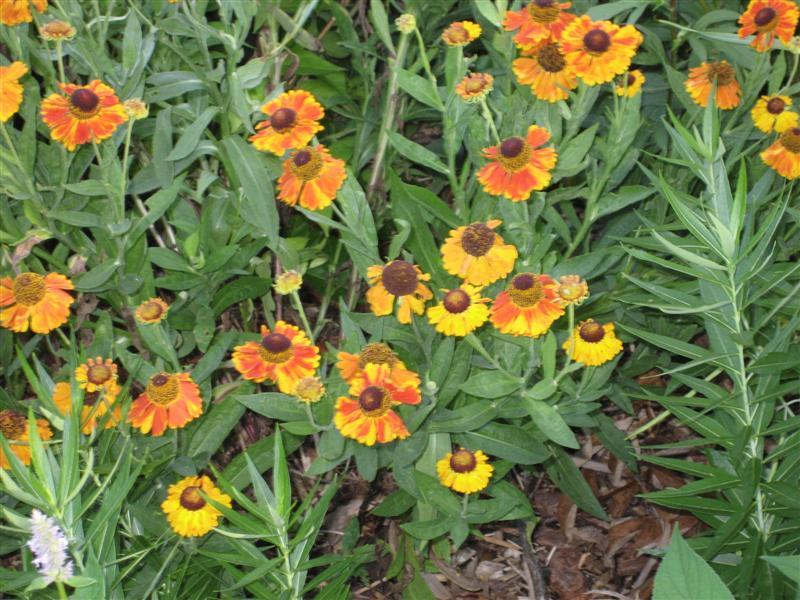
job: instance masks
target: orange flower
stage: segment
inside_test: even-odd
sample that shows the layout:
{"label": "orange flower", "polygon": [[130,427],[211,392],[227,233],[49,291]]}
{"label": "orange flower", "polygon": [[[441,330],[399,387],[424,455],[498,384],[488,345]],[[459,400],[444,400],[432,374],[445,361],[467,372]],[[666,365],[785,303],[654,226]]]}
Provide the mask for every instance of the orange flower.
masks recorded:
{"label": "orange flower", "polygon": [[48,8],[48,0],[0,0],[0,23],[9,26],[32,22],[33,19],[31,11],[31,5],[35,8],[38,13],[43,13]]}
{"label": "orange flower", "polygon": [[550,133],[542,127],[531,125],[528,130],[526,138],[512,137],[505,140],[500,144],[484,149],[483,156],[493,161],[478,170],[477,177],[486,192],[493,195],[501,195],[514,201],[523,201],[529,198],[532,191],[544,189],[550,183],[552,170],[556,164],[558,154],[553,148],[538,148],[550,140]]}
{"label": "orange flower", "polygon": [[75,379],[81,389],[84,389],[89,392],[95,392],[103,389],[110,384],[117,382],[117,366],[109,359],[104,360],[99,356],[95,359],[89,358],[86,363],[79,365],[75,371]]}
{"label": "orange flower", "polygon": [[87,85],[82,86],[60,83],[60,88],[66,95],[52,94],[42,102],[42,116],[45,123],[50,127],[52,139],[63,143],[68,150],[73,151],[79,145],[103,140],[109,138],[120,124],[129,120],[126,111],[116,95],[113,89],[98,80],[94,80]]}
{"label": "orange flower", "polygon": [[203,406],[199,388],[188,373],[173,374],[161,372],[151,377],[145,391],[134,400],[127,420],[144,434],[150,433],[154,436],[161,436],[167,428],[174,429],[181,428],[202,414]]}
{"label": "orange flower", "polygon": [[291,153],[289,157],[283,164],[283,172],[278,182],[279,193],[277,198],[289,206],[299,205],[309,210],[322,210],[331,204],[346,178],[345,164],[342,160],[332,157],[324,146],[319,145],[315,147],[307,146]]}
{"label": "orange flower", "polygon": [[430,280],[430,275],[422,273],[419,267],[402,260],[394,260],[385,266],[375,265],[368,268],[367,275],[371,286],[366,295],[371,310],[377,316],[385,316],[391,314],[394,310],[395,299],[398,299],[398,321],[406,324],[411,323],[411,311],[418,315],[423,314],[425,302],[433,297],[432,292],[421,282]]}
{"label": "orange flower", "polygon": [[410,434],[401,418],[390,407],[400,404],[416,405],[421,401],[421,397],[413,379],[404,377],[398,372],[392,372],[389,366],[384,364],[378,365],[369,363],[365,366],[363,372],[351,381],[350,390],[350,397],[340,397],[337,402],[334,424],[344,437],[354,439],[360,443],[369,446],[379,443],[386,443],[394,440],[407,438]]}
{"label": "orange flower", "polygon": [[370,364],[388,366],[391,374],[413,385],[418,389],[420,384],[420,377],[414,372],[409,370],[404,363],[388,345],[380,342],[367,344],[357,355],[342,351],[337,354],[338,361],[336,365],[343,379],[349,383],[363,373],[365,367]]}
{"label": "orange flower", "polygon": [[758,52],[765,52],[771,48],[776,37],[786,44],[790,42],[798,23],[799,13],[796,3],[791,0],[751,0],[746,10],[740,17],[738,21],[741,26],[738,33],[741,39],[756,34],[751,44]]}
{"label": "orange flower", "polygon": [[740,102],[741,89],[737,80],[735,69],[725,60],[716,62],[704,63],[697,67],[690,69],[688,78],[685,83],[685,88],[695,102],[702,107],[706,107],[715,83],[716,87],[715,102],[716,106],[724,110],[735,108]]}
{"label": "orange flower", "polygon": [[323,130],[323,126],[318,122],[324,117],[324,109],[316,100],[312,94],[303,90],[293,90],[282,94],[262,106],[261,111],[268,117],[255,127],[259,132],[249,138],[255,148],[281,156],[288,150],[306,146],[318,131]]}
{"label": "orange flower", "polygon": [[465,46],[479,37],[482,31],[480,25],[470,21],[452,22],[443,32],[441,38],[448,46]]}
{"label": "orange flower", "polygon": [[299,328],[282,321],[277,321],[272,332],[265,326],[261,326],[261,342],[247,342],[234,348],[232,359],[235,368],[245,379],[260,382],[267,380],[277,383],[279,390],[286,394],[292,394],[299,380],[313,375],[320,362],[319,350]]}
{"label": "orange flower", "polygon": [[542,42],[550,40],[558,40],[566,26],[575,19],[575,15],[565,12],[571,6],[571,2],[560,3],[553,0],[533,0],[527,7],[517,11],[508,11],[505,16],[503,24],[506,31],[520,30],[514,35],[514,42],[524,50],[528,50]]}
{"label": "orange flower", "polygon": [[572,21],[565,29],[560,40],[567,63],[581,80],[588,85],[596,85],[611,81],[615,76],[623,73],[629,68],[632,59],[643,40],[642,34],[632,25],[619,26],[608,21],[592,21],[589,16],[585,15]]}
{"label": "orange flower", "polygon": [[491,322],[500,332],[518,336],[538,337],[549,330],[553,322],[564,314],[564,310],[558,301],[555,282],[547,275],[539,275],[532,273],[522,273],[515,276],[506,289],[497,296],[491,308]]}
{"label": "orange flower", "polygon": [[477,102],[483,99],[490,93],[493,88],[493,76],[487,73],[471,73],[464,77],[459,84],[456,85],[455,92],[464,100],[468,102]]}
{"label": "orange flower", "polygon": [[537,98],[551,103],[568,98],[568,91],[577,87],[578,83],[577,77],[567,63],[558,43],[549,41],[543,43],[526,55],[513,61],[512,69],[520,84],[529,85],[533,93]]}
{"label": "orange flower", "polygon": [[645,76],[640,70],[636,69],[637,70],[632,70],[622,76],[623,82],[615,84],[614,89],[616,94],[621,97],[626,97],[630,98],[636,96],[641,90],[645,82]]}
{"label": "orange flower", "polygon": [[26,271],[13,279],[7,277],[0,279],[0,318],[0,325],[15,332],[25,332],[30,328],[35,333],[45,334],[65,323],[69,315],[69,308],[74,300],[66,291],[74,289],[69,279],[58,273],[50,273],[44,276]]}
{"label": "orange flower", "polygon": [[[31,452],[29,444],[29,436],[28,419],[25,415],[13,410],[7,409],[0,411],[0,432],[7,440],[13,453],[25,465],[29,465],[31,461]],[[36,419],[36,425],[39,436],[42,441],[50,440],[54,435],[47,421],[43,419]],[[5,469],[10,468],[10,462],[0,445],[0,468]]]}
{"label": "orange flower", "polygon": [[7,122],[19,110],[23,97],[23,87],[18,80],[29,70],[26,64],[16,61],[7,66],[0,66],[0,122]]}
{"label": "orange flower", "polygon": [[58,20],[54,20],[47,23],[40,28],[40,34],[43,39],[50,41],[60,41],[71,40],[76,34],[76,29],[66,22]]}
{"label": "orange flower", "polygon": [[477,286],[487,285],[505,277],[513,270],[518,254],[516,247],[505,243],[502,237],[493,231],[503,222],[499,220],[490,220],[485,223],[477,222],[451,230],[441,249],[443,265],[447,272],[463,279],[466,283]]}
{"label": "orange flower", "polygon": [[[98,420],[102,422],[105,415],[109,415],[105,420],[104,428],[109,429],[121,423],[121,406],[115,402],[121,388],[115,381],[110,381],[97,391],[84,393],[83,405],[81,413],[81,430],[85,435],[89,435],[97,428]],[[70,415],[72,408],[72,397],[70,383],[60,382],[55,384],[52,397],[54,403],[62,415]]]}
{"label": "orange flower", "polygon": [[139,304],[135,311],[135,320],[142,324],[152,324],[161,322],[166,318],[169,310],[169,306],[165,301],[158,297],[153,297]]}
{"label": "orange flower", "polygon": [[800,178],[800,128],[796,127],[783,132],[775,143],[761,153],[762,160],[782,176],[790,180]]}

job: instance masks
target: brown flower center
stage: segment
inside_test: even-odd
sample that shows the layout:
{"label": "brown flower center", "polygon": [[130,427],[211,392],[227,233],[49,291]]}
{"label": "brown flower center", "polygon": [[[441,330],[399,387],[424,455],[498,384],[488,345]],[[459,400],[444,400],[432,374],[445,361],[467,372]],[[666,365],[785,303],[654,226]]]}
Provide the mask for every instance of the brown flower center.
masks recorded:
{"label": "brown flower center", "polygon": [[777,15],[777,13],[773,8],[769,7],[764,7],[757,12],[754,18],[754,23],[760,28],[766,27],[774,20]]}
{"label": "brown flower center", "polygon": [[455,289],[446,294],[443,301],[443,305],[447,312],[454,314],[458,314],[462,313],[468,309],[471,303],[471,300],[468,294],[462,289]]}
{"label": "brown flower center", "polygon": [[287,361],[292,357],[291,340],[286,336],[282,334],[273,332],[268,334],[262,338],[260,350],[260,355],[266,361],[275,364],[281,364]]}
{"label": "brown flower center", "polygon": [[290,129],[296,124],[297,114],[293,109],[287,108],[280,108],[273,113],[270,117],[270,125],[277,133],[282,133]]}
{"label": "brown flower center", "polygon": [[44,298],[46,291],[46,286],[44,277],[35,273],[27,272],[19,274],[15,279],[12,290],[16,303],[26,306],[32,306],[38,303]]}
{"label": "brown flower center", "polygon": [[320,173],[324,165],[322,154],[318,151],[310,147],[306,147],[294,153],[288,164],[290,170],[293,175],[304,182],[314,180]]}
{"label": "brown flower center", "polygon": [[382,282],[387,291],[394,296],[402,296],[411,294],[417,289],[418,281],[418,275],[414,266],[407,262],[402,260],[396,260],[385,267],[382,274]]}
{"label": "brown flower center", "polygon": [[206,502],[200,494],[201,487],[196,486],[190,486],[183,490],[180,496],[179,502],[182,507],[190,511],[195,511],[199,510],[205,506]]}
{"label": "brown flower center", "polygon": [[630,87],[634,85],[636,81],[636,77],[632,74],[630,72],[627,76],[626,83],[628,87]]}
{"label": "brown flower center", "polygon": [[389,392],[385,388],[378,386],[368,386],[359,394],[358,401],[359,405],[364,413],[368,416],[377,417],[386,413],[390,407],[391,399]]}
{"label": "brown flower center", "polygon": [[450,468],[457,473],[465,473],[473,471],[477,465],[477,461],[473,453],[463,448],[461,448],[452,454],[450,460]]}
{"label": "brown flower center", "polygon": [[472,256],[478,257],[486,255],[492,247],[494,243],[496,235],[493,230],[483,223],[473,223],[466,228],[462,236],[461,244],[464,251],[468,254]]}
{"label": "brown flower center", "polygon": [[88,407],[94,406],[97,402],[99,398],[100,393],[98,390],[93,392],[86,392],[84,396],[84,400],[83,402],[84,406],[90,406]]}
{"label": "brown flower center", "polygon": [[463,25],[459,24],[452,24],[446,32],[447,41],[453,44],[465,44],[469,42],[469,33]]}
{"label": "brown flower center", "polygon": [[786,107],[786,103],[779,97],[775,97],[770,99],[767,103],[766,108],[768,112],[774,115],[778,115],[782,113]]}
{"label": "brown flower center", "polygon": [[554,43],[548,43],[541,47],[538,52],[536,57],[539,64],[544,70],[550,73],[557,73],[562,71],[566,65],[566,61],[559,48],[558,44]]}
{"label": "brown flower center", "polygon": [[23,436],[27,427],[27,420],[25,416],[15,411],[7,409],[0,411],[0,431],[7,440],[17,440]]}
{"label": "brown flower center", "polygon": [[484,82],[482,78],[476,77],[469,77],[465,83],[464,88],[467,92],[472,93],[476,93],[481,91],[484,87]]}
{"label": "brown flower center", "polygon": [[800,128],[793,128],[784,132],[779,139],[784,148],[795,154],[800,154]]}
{"label": "brown flower center", "polygon": [[383,364],[393,366],[398,362],[398,358],[388,345],[381,343],[373,343],[365,346],[359,354],[359,368],[363,370],[366,364]]}
{"label": "brown flower center", "polygon": [[160,319],[164,313],[164,309],[161,303],[154,300],[149,300],[142,304],[139,310],[141,318],[148,321],[156,321]]}
{"label": "brown flower center", "polygon": [[594,29],[585,34],[583,40],[585,48],[590,52],[597,54],[605,53],[609,48],[611,44],[611,39],[609,34],[601,29]]}
{"label": "brown flower center", "polygon": [[599,343],[605,336],[605,331],[602,325],[594,321],[590,320],[580,326],[579,331],[579,335],[584,342],[593,343]]}
{"label": "brown flower center", "polygon": [[513,137],[505,140],[500,144],[498,160],[507,172],[515,173],[523,169],[529,161],[532,154],[532,150],[530,146],[524,139],[517,137]]}
{"label": "brown flower center", "polygon": [[149,401],[160,406],[167,406],[173,403],[177,398],[179,394],[179,383],[177,377],[163,372],[155,375],[150,379],[145,391],[147,397]]}
{"label": "brown flower center", "polygon": [[556,6],[554,6],[554,0],[535,0],[528,5],[528,11],[531,19],[539,23],[551,23],[557,20],[561,10]]}
{"label": "brown flower center", "polygon": [[724,86],[732,83],[735,79],[735,70],[731,65],[724,61],[710,63],[708,71],[708,78],[710,82],[716,81],[718,86]]}
{"label": "brown flower center", "polygon": [[532,273],[522,273],[513,278],[507,290],[509,295],[516,306],[523,308],[531,307],[538,303],[544,296],[544,287],[537,275]]}
{"label": "brown flower center", "polygon": [[96,111],[99,105],[100,99],[96,93],[88,89],[83,88],[75,90],[71,95],[70,100],[72,107],[81,113],[81,116],[92,116]]}
{"label": "brown flower center", "polygon": [[91,365],[87,371],[87,377],[88,381],[96,385],[100,385],[107,382],[112,377],[113,371],[107,364],[101,363],[99,364]]}

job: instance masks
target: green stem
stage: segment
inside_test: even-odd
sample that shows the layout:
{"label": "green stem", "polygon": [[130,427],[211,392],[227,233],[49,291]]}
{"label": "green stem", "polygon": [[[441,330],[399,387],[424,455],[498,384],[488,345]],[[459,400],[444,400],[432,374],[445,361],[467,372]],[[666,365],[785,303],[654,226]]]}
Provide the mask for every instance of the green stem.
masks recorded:
{"label": "green stem", "polygon": [[482,115],[484,119],[488,125],[491,132],[493,138],[497,144],[501,144],[501,140],[495,123],[494,118],[489,108],[485,98],[481,98],[479,101],[482,109]]}
{"label": "green stem", "polygon": [[294,305],[300,316],[300,318],[306,333],[309,337],[312,342],[314,341],[314,335],[308,320],[301,301],[300,300],[298,292],[296,290],[291,292],[291,297]]}
{"label": "green stem", "polygon": [[433,94],[437,102],[439,110],[443,112],[444,110],[444,105],[438,91],[438,83],[436,78],[433,74],[427,57],[425,43],[418,28],[415,27],[414,31],[418,44],[419,51],[423,66],[424,69],[431,83]]}
{"label": "green stem", "polygon": [[568,332],[570,343],[566,352],[566,360],[564,365],[560,372],[556,375],[555,380],[557,384],[566,373],[572,361],[572,354],[574,342],[574,304],[570,303],[568,306]]}
{"label": "green stem", "polygon": [[57,61],[60,80],[61,83],[66,83],[65,71],[64,67],[62,47],[62,40],[58,39],[55,41],[56,49],[56,57]]}
{"label": "green stem", "polygon": [[491,355],[485,348],[479,338],[472,333],[469,333],[464,339],[485,359],[497,370],[514,379],[520,379],[520,378],[510,373],[500,365],[496,358]]}
{"label": "green stem", "polygon": [[57,591],[58,589],[59,598],[63,600],[67,600],[68,596],[64,585],[59,579],[56,583]]}
{"label": "green stem", "polygon": [[125,211],[125,196],[127,184],[127,176],[129,153],[132,136],[133,120],[129,119],[124,145],[123,155],[122,170],[119,201],[117,206],[119,222],[121,222],[124,217]]}
{"label": "green stem", "polygon": [[469,497],[470,494],[467,493],[463,495],[462,502],[461,516],[462,518],[466,518],[467,513],[468,509]]}

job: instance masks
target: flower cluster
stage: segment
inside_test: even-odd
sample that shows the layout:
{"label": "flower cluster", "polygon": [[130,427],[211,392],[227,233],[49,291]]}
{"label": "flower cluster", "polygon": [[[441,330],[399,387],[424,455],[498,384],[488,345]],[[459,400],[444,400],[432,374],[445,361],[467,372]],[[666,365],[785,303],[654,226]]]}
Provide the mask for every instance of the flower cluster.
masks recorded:
{"label": "flower cluster", "polygon": [[46,584],[65,581],[73,576],[73,562],[69,560],[67,551],[68,542],[63,532],[53,519],[41,513],[38,509],[34,509],[31,514],[30,523],[31,537],[27,544],[34,556],[32,561],[43,578]]}

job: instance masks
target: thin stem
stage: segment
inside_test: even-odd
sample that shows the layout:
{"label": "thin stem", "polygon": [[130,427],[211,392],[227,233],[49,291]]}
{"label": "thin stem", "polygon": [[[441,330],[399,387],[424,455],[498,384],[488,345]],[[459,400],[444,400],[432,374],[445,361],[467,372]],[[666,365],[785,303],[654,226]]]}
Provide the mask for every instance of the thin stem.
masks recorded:
{"label": "thin stem", "polygon": [[482,109],[482,114],[489,127],[493,138],[497,144],[501,144],[501,140],[495,123],[494,118],[489,108],[485,98],[481,98],[479,101]]}
{"label": "thin stem", "polygon": [[566,373],[572,361],[572,353],[574,350],[574,304],[570,303],[568,306],[568,319],[569,323],[568,328],[568,332],[570,343],[566,352],[566,360],[564,366],[554,379],[558,383]]}
{"label": "thin stem", "polygon": [[444,105],[438,91],[438,83],[436,78],[433,74],[427,57],[425,43],[418,28],[415,27],[414,31],[418,44],[419,51],[423,66],[424,69],[431,83],[433,93],[440,111],[444,111]]}
{"label": "thin stem", "polygon": [[63,600],[67,600],[68,596],[64,585],[60,580],[57,580],[56,583],[57,591],[58,589],[59,598]]}
{"label": "thin stem", "polygon": [[131,118],[128,123],[124,145],[122,168],[122,173],[120,187],[120,194],[118,208],[118,216],[120,221],[124,218],[125,208],[125,195],[127,184],[127,174],[129,153],[132,137],[133,121]]}
{"label": "thin stem", "polygon": [[469,495],[468,493],[467,493],[463,495],[462,501],[461,516],[462,518],[466,518],[467,512],[468,511]]}
{"label": "thin stem", "polygon": [[291,292],[291,297],[294,305],[300,316],[301,321],[306,332],[312,342],[314,341],[314,335],[308,320],[302,304],[300,300],[298,292],[296,290]]}
{"label": "thin stem", "polygon": [[464,339],[485,359],[497,370],[514,379],[518,379],[520,378],[510,373],[500,365],[496,358],[491,355],[485,348],[479,338],[472,333],[469,333]]}
{"label": "thin stem", "polygon": [[57,61],[60,80],[61,83],[66,83],[65,71],[64,66],[63,60],[62,45],[62,40],[58,39],[55,41],[56,51],[56,57]]}

